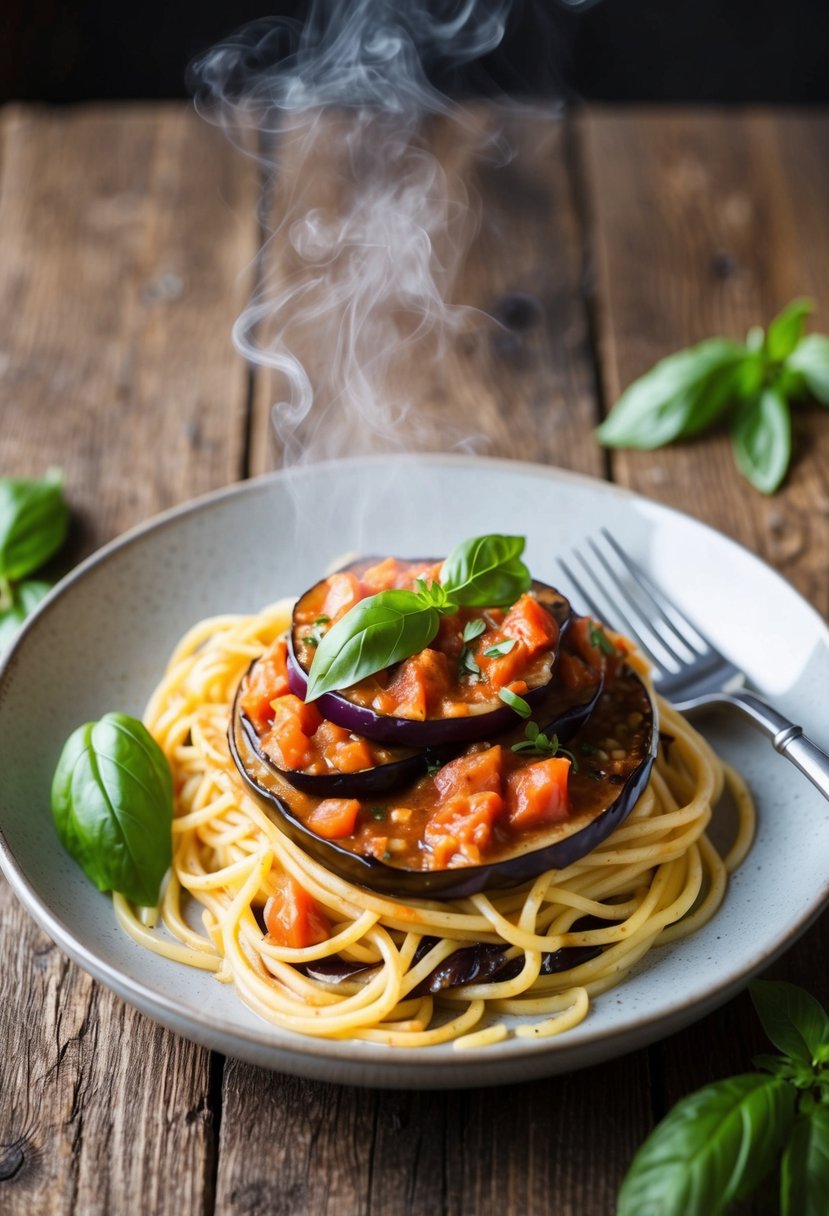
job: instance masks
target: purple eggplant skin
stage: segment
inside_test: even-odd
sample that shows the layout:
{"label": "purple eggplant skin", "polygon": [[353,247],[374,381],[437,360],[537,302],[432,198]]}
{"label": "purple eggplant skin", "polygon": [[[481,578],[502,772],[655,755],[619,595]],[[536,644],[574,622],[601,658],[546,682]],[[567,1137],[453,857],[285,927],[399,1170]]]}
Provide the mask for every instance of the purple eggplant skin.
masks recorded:
{"label": "purple eggplant skin", "polygon": [[[240,709],[239,702],[244,681],[241,681],[235,697],[228,729],[228,739],[234,761],[241,772],[245,775],[245,744],[248,752],[252,752],[263,769],[282,778],[298,789],[314,797],[377,798],[413,782],[425,771],[432,758],[430,754],[414,752],[394,761],[357,772],[312,774],[296,770],[281,769],[260,749],[258,736],[253,726]],[[249,772],[248,776],[264,794],[267,790]]]}
{"label": "purple eggplant skin", "polygon": [[[366,738],[392,746],[419,748],[458,745],[479,741],[507,731],[515,722],[515,712],[508,706],[503,704],[488,712],[455,718],[414,720],[379,714],[367,707],[356,705],[341,692],[329,692],[320,696],[316,702],[320,712],[326,719]],[[553,652],[550,681],[554,674],[559,649],[571,616],[570,602],[552,587],[534,580],[531,588],[559,625],[559,637]],[[307,672],[300,663],[295,646],[296,627],[292,626],[288,640],[288,682],[292,693],[304,700],[307,689]],[[523,699],[534,708],[544,699],[549,683],[523,693]],[[380,559],[365,558],[342,569],[359,574]],[[313,586],[298,599],[300,604],[313,590]],[[409,559],[413,561],[430,561],[438,559]]]}
{"label": "purple eggplant skin", "polygon": [[527,852],[503,858],[487,864],[438,870],[414,870],[391,866],[375,858],[359,855],[312,832],[275,793],[262,787],[241,763],[231,730],[229,736],[232,755],[242,777],[251,791],[276,818],[277,822],[300,847],[340,877],[376,892],[398,898],[449,899],[463,898],[482,891],[517,887],[549,869],[563,869],[590,852],[605,840],[628,816],[646,787],[656,755],[659,739],[657,711],[649,692],[633,672],[629,671],[627,676],[640,685],[651,707],[646,753],[613,798],[590,822],[570,835]]}

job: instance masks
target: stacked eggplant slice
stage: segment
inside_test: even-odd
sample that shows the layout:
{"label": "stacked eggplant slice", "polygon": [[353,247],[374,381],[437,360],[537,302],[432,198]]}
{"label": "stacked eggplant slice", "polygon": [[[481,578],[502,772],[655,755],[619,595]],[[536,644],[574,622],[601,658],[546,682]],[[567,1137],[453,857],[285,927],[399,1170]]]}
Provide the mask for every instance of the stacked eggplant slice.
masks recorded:
{"label": "stacked eggplant slice", "polygon": [[[354,695],[353,688],[323,694],[314,704],[319,715],[357,745],[368,744],[369,766],[346,772],[317,762],[294,768],[277,763],[273,750],[264,745],[263,729],[245,710],[247,692],[255,678],[258,659],[244,676],[234,702],[228,732],[231,755],[246,785],[293,840],[331,871],[356,884],[399,898],[456,899],[484,890],[518,886],[548,869],[567,866],[602,842],[629,814],[648,781],[659,739],[655,707],[647,687],[613,648],[589,645],[597,626],[574,614],[568,601],[553,587],[534,581],[530,593],[554,620],[556,627],[543,680],[521,693],[522,713],[497,698],[464,715],[417,719],[384,714]],[[308,826],[321,800],[342,799],[360,803],[357,823],[390,809],[423,804],[434,782],[436,806],[440,803],[440,772],[448,765],[493,749],[507,757],[510,770],[537,762],[539,756],[565,756],[570,760],[567,813],[518,835],[514,830],[488,847],[479,864],[457,855],[440,869],[425,841],[417,858],[368,851],[358,830],[332,840]],[[297,601],[285,657],[287,685],[295,698],[304,699],[314,647],[308,645],[308,605],[320,602],[319,583]],[[575,665],[589,676],[576,681],[565,678]],[[350,567],[360,574],[372,558]]]}

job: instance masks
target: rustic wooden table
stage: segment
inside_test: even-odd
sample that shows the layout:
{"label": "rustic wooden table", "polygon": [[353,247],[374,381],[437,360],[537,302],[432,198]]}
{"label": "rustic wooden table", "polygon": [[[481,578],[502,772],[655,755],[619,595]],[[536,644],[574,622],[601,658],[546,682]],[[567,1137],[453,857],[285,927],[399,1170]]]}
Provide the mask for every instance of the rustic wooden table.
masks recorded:
{"label": "rustic wooden table", "polygon": [[[829,418],[816,407],[799,411],[792,474],[777,497],[764,499],[736,477],[723,436],[652,454],[605,454],[592,442],[591,428],[625,385],[663,354],[716,333],[739,336],[799,294],[819,300],[816,328],[829,331],[829,115],[817,113],[599,110],[565,122],[525,121],[515,127],[518,154],[507,166],[477,175],[485,216],[458,294],[508,323],[457,349],[443,367],[442,399],[489,434],[491,454],[532,459],[615,480],[717,526],[775,565],[825,616],[829,611]],[[656,1119],[681,1095],[708,1080],[745,1068],[760,1038],[745,995],[681,1034],[597,1069],[511,1088],[448,1093],[369,1092],[273,1075],[184,1042],[135,1012],[63,958],[0,882],[0,1211],[11,1214],[230,1213],[610,1213],[625,1165]],[[67,564],[163,508],[279,463],[268,429],[269,387],[232,351],[229,328],[248,292],[258,242],[256,172],[184,105],[10,110],[1,117],[0,270],[2,414],[0,474],[40,475],[49,464],[62,466],[75,521]],[[829,922],[824,916],[772,970],[829,1001]]]}

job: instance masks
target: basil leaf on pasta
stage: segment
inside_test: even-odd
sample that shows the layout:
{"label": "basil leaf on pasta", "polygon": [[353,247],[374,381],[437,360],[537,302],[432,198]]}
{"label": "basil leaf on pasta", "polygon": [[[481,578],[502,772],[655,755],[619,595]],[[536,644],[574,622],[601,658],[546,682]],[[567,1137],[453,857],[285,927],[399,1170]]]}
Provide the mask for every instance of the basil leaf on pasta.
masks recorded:
{"label": "basil leaf on pasta", "polygon": [[348,687],[362,679],[410,656],[427,646],[437,633],[440,617],[438,610],[417,593],[404,590],[387,590],[360,601],[343,616],[326,634],[316,651],[309,674],[306,702],[311,702],[327,691]]}
{"label": "basil leaf on pasta", "polygon": [[529,571],[520,559],[525,546],[525,538],[492,534],[470,539],[455,547],[444,562],[441,571],[441,581],[451,599],[466,607],[489,607],[510,605],[529,589],[531,582]]}

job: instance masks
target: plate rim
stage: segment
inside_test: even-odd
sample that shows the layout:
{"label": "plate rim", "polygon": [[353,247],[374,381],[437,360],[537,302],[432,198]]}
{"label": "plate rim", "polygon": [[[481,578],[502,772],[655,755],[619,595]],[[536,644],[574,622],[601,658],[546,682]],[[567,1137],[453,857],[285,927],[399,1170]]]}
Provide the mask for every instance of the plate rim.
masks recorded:
{"label": "plate rim", "polygon": [[[211,1012],[198,1016],[182,1010],[171,996],[158,992],[97,956],[38,896],[12,850],[0,822],[0,867],[16,896],[41,929],[77,964],[138,1010],[180,1034],[209,1048],[218,1035],[224,1044],[214,1049],[288,1072],[295,1057],[297,1074],[311,1075],[314,1070],[302,1067],[303,1061],[324,1062],[326,1073],[352,1085],[362,1081],[351,1073],[358,1065],[369,1071],[390,1067],[390,1084],[401,1084],[402,1075],[415,1069],[433,1074],[431,1079],[412,1083],[428,1086],[498,1083],[520,1078],[482,1075],[538,1060],[537,1076],[545,1075],[544,1061],[556,1060],[560,1072],[601,1062],[681,1029],[729,999],[786,950],[817,919],[829,899],[829,878],[798,919],[740,968],[703,987],[690,1005],[678,997],[660,1004],[658,1013],[638,1013],[633,1023],[583,1033],[576,1043],[561,1039],[522,1040],[513,1038],[491,1047],[474,1048],[454,1055],[425,1053],[422,1047],[395,1047],[356,1040],[333,1040],[303,1035],[263,1022],[261,1027],[243,1027]],[[327,471],[389,464],[388,454],[311,463],[265,473],[206,492],[144,520],[95,550],[62,578],[28,618],[0,663],[0,689],[15,666],[22,642],[61,598],[91,571],[150,534],[173,525],[183,518],[219,507],[228,499],[264,492],[274,483],[323,475]],[[623,497],[653,513],[693,524],[736,549],[794,595],[810,615],[828,647],[829,626],[815,607],[779,572],[738,541],[688,513],[650,499],[628,488],[581,473],[533,462],[457,454],[414,454],[394,455],[395,463],[425,466],[478,466],[556,482],[572,482],[602,495]],[[473,1063],[478,1076],[464,1083],[457,1074]],[[637,1044],[617,1051],[617,1040],[636,1036]],[[361,1083],[377,1086],[384,1084],[372,1075]],[[591,1058],[569,1064],[568,1056]],[[274,1032],[286,1040],[273,1042]],[[279,1057],[270,1064],[265,1055]]]}

